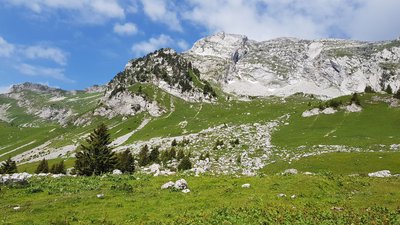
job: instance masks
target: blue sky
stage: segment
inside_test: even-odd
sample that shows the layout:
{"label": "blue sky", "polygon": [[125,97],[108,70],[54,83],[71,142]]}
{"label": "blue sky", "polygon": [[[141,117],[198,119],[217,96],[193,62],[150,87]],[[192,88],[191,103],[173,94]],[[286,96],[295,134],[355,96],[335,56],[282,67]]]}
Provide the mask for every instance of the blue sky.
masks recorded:
{"label": "blue sky", "polygon": [[394,39],[400,35],[400,13],[400,1],[395,0],[224,0],[14,0],[0,0],[0,92],[4,92],[10,85],[27,81],[47,84],[65,89],[83,89],[94,84],[104,84],[113,78],[115,74],[123,69],[128,60],[138,57],[162,47],[171,47],[179,51],[187,50],[200,38],[221,31],[247,35],[250,39],[263,40],[286,36],[309,39],[328,38],[340,38],[375,41]]}

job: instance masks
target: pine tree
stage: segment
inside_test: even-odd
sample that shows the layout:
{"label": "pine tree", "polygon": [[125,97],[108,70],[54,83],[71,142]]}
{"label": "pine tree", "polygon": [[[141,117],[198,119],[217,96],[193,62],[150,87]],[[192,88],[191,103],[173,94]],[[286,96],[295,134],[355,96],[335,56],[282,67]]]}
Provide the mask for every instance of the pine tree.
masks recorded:
{"label": "pine tree", "polygon": [[181,149],[180,149],[177,154],[176,158],[179,160],[182,160],[180,159],[184,158],[185,155],[183,150]]}
{"label": "pine tree", "polygon": [[117,154],[117,163],[116,168],[120,170],[121,172],[126,173],[133,173],[135,170],[134,158],[132,154],[131,154],[129,150],[125,150],[124,152],[120,153]]}
{"label": "pine tree", "polygon": [[155,163],[159,162],[159,146],[155,146],[157,147],[153,147],[150,153],[149,157],[149,161],[152,162],[157,162]]}
{"label": "pine tree", "polygon": [[99,175],[104,173],[111,172],[114,168],[116,163],[116,159],[115,155],[109,145],[111,143],[109,134],[106,125],[102,123],[94,130],[86,140],[87,144],[80,144],[80,151],[76,153],[75,169],[79,175],[84,175],[88,176],[95,175]]}
{"label": "pine tree", "polygon": [[189,157],[187,156],[185,156],[185,158],[184,156],[178,166],[178,170],[188,170],[192,168],[192,164]]}
{"label": "pine tree", "polygon": [[174,159],[172,158],[176,158],[176,151],[175,147],[171,147],[171,148],[168,153],[169,153],[169,160]]}
{"label": "pine tree", "polygon": [[144,146],[143,146],[140,152],[138,157],[139,157],[138,161],[140,166],[146,166],[149,162],[149,149],[147,145],[146,145]]}
{"label": "pine tree", "polygon": [[50,170],[50,173],[55,174],[65,174],[66,172],[65,167],[63,159],[60,163],[53,164]]}
{"label": "pine tree", "polygon": [[42,159],[37,167],[35,171],[36,174],[43,173],[49,173],[49,169],[48,162],[46,159]]}
{"label": "pine tree", "polygon": [[16,173],[18,172],[17,168],[16,163],[15,161],[11,160],[11,157],[9,158],[1,165],[0,170],[0,174],[4,173],[5,174],[9,174]]}
{"label": "pine tree", "polygon": [[357,105],[361,105],[360,101],[358,97],[358,94],[356,93],[355,92],[352,96],[351,101],[349,102],[354,103]]}
{"label": "pine tree", "polygon": [[172,148],[173,147],[177,146],[177,142],[175,138],[171,143]]}

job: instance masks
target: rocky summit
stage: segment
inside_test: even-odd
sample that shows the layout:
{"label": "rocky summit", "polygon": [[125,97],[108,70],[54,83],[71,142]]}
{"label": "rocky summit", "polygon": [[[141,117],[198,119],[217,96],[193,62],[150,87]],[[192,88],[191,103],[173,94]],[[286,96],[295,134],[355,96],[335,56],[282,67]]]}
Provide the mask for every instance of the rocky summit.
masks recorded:
{"label": "rocky summit", "polygon": [[204,76],[220,84],[224,91],[239,95],[262,96],[287,96],[300,92],[330,98],[346,95],[356,92],[362,92],[367,85],[376,91],[385,90],[389,85],[396,90],[400,88],[400,80],[399,76],[400,68],[400,40],[396,40],[380,42],[367,42],[333,39],[311,40],[304,40],[293,38],[281,38],[259,42],[249,39],[245,36],[221,33],[198,40],[190,50],[182,54],[186,58],[192,61]]}

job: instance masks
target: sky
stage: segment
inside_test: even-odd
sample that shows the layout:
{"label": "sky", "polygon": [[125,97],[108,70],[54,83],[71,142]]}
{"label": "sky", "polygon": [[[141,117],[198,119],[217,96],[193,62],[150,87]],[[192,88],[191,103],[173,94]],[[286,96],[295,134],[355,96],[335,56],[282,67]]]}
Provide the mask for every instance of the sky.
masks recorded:
{"label": "sky", "polygon": [[95,84],[106,84],[121,70],[130,59],[140,57],[160,48],[170,47],[180,52],[186,51],[200,38],[222,31],[229,33],[242,34],[259,41],[282,37],[293,37],[305,39],[338,38],[371,41],[391,40],[400,36],[400,0],[394,0],[182,0],[0,0],[0,93],[6,92],[12,84],[27,82],[40,83],[68,90],[83,89]]}

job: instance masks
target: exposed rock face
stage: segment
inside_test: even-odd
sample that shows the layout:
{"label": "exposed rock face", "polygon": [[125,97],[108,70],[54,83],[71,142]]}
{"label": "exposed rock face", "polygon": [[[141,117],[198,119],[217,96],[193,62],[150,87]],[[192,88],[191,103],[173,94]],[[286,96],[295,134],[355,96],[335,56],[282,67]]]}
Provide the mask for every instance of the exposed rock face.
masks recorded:
{"label": "exposed rock face", "polygon": [[287,96],[299,92],[330,98],[364,91],[366,86],[370,86],[376,91],[384,90],[389,84],[396,91],[400,86],[400,40],[372,43],[356,41],[329,39],[313,41],[290,38],[282,38],[260,42],[253,41],[244,36],[219,33],[202,39],[195,43],[192,49],[182,55],[191,61],[200,71],[203,76],[219,82],[223,87],[224,91],[241,95],[260,96],[276,95],[281,96]]}
{"label": "exposed rock face", "polygon": [[144,98],[143,96],[134,94],[126,90],[122,91],[115,94],[111,91],[106,92],[105,96],[101,100],[102,104],[95,110],[94,115],[98,115],[107,117],[112,118],[118,115],[127,116],[132,116],[144,111],[148,111],[150,115],[155,116],[160,116],[165,110],[158,106],[157,102],[151,102]]}

